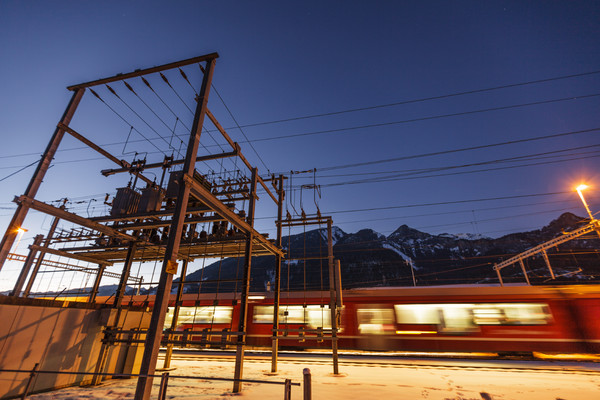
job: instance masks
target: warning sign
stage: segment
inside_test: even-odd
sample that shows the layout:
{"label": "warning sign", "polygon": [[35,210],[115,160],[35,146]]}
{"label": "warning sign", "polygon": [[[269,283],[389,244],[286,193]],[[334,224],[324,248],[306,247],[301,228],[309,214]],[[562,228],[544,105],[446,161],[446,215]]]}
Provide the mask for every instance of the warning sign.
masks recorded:
{"label": "warning sign", "polygon": [[177,262],[172,260],[168,260],[167,262],[166,271],[167,273],[172,274],[176,274],[178,269],[178,264]]}

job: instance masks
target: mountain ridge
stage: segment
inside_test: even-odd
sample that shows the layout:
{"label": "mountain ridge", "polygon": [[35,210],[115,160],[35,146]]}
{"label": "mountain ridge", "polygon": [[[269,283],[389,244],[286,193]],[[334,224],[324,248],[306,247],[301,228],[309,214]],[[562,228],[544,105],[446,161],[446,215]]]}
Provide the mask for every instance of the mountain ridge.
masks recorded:
{"label": "mountain ridge", "polygon": [[[507,234],[497,239],[475,235],[428,234],[403,224],[387,237],[367,227],[351,234],[334,225],[332,233],[334,257],[340,260],[343,287],[388,286],[412,285],[411,262],[413,266],[417,283],[423,285],[469,283],[492,283],[498,281],[493,264],[586,224],[589,220],[570,213],[564,213],[540,229],[524,232]],[[284,237],[282,243],[291,260],[282,264],[281,290],[328,289],[327,260],[300,260],[307,257],[327,257],[327,229],[316,229],[303,233]],[[572,275],[559,278],[554,283],[572,283],[574,279],[596,280],[596,276],[600,277],[600,267],[597,262],[597,254],[591,256],[577,255],[577,251],[593,249],[597,253],[598,243],[597,239],[580,239],[564,244],[560,247],[571,253],[574,262],[560,253],[549,253],[557,274]],[[186,281],[210,280],[225,276],[229,279],[240,278],[243,259],[235,258],[224,260],[192,273],[186,277]],[[274,256],[253,257],[251,275],[251,291],[262,291],[274,286]],[[548,278],[547,268],[540,256],[526,261],[532,283],[539,284]],[[508,267],[503,273],[507,282],[525,282],[520,269]],[[217,290],[214,284],[202,284],[202,290]],[[581,266],[585,266],[586,274],[571,274]],[[235,289],[234,285],[221,285],[219,290]],[[198,290],[198,286],[190,285],[189,291]]]}

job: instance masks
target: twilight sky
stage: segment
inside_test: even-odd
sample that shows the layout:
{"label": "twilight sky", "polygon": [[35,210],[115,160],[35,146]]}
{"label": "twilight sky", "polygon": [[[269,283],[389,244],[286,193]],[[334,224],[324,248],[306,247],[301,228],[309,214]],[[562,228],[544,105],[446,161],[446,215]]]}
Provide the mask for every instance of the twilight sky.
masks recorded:
{"label": "twilight sky", "polygon": [[[0,230],[4,232],[14,208],[12,197],[23,193],[35,167],[7,176],[38,160],[71,96],[66,86],[212,52],[219,52],[213,83],[235,120],[213,90],[208,105],[261,174],[317,169],[316,182],[321,185],[320,211],[333,216],[334,224],[349,233],[367,227],[387,235],[403,224],[431,233],[473,233],[496,237],[509,233],[540,228],[565,211],[586,215],[572,187],[584,180],[592,186],[586,194],[592,211],[600,211],[600,3],[593,1],[432,1],[410,2],[374,1],[172,1],[4,1],[0,2],[0,131],[4,140],[0,157]],[[88,150],[70,150],[81,146],[70,138],[65,140],[37,198],[49,201],[69,196],[71,209],[81,213],[103,213],[102,199],[125,182],[102,177],[98,171],[113,166]],[[132,142],[123,147],[131,128],[88,92],[73,123],[82,133],[120,157],[131,160]],[[288,197],[299,211],[300,197],[307,214],[315,211],[313,191],[289,191]],[[160,151],[145,148],[149,162],[161,161],[168,143],[154,140]],[[313,183],[312,173],[293,176],[293,186]],[[172,121],[154,122],[153,127],[167,137]],[[257,220],[261,231],[275,233],[272,219]],[[170,78],[182,93],[190,89],[176,72]],[[121,106],[104,87],[97,92],[115,107]],[[140,120],[135,127],[150,138],[154,132]],[[257,217],[275,216],[272,209],[263,209]],[[188,69],[188,74],[199,82],[198,70]],[[117,87],[123,97],[128,93],[123,86]],[[48,219],[37,221],[46,230]],[[208,147],[215,143],[202,136]],[[33,212],[26,222],[36,222]]]}

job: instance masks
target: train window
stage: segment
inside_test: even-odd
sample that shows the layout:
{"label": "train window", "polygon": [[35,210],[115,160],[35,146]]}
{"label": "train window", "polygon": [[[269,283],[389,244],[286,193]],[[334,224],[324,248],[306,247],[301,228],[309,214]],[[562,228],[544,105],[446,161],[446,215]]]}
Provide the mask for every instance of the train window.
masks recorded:
{"label": "train window", "polygon": [[440,324],[440,305],[432,304],[408,304],[406,305],[395,305],[394,308],[396,313],[396,317],[399,324]]}
{"label": "train window", "polygon": [[[178,326],[182,325],[201,324],[230,324],[232,319],[233,307],[231,306],[200,306],[198,307],[180,307],[180,310],[178,320]],[[174,313],[174,308],[170,308],[166,316],[164,325],[165,329],[170,328]]]}
{"label": "train window", "polygon": [[414,304],[394,305],[398,324],[431,324],[438,325],[439,330],[445,332],[467,332],[476,330],[478,325],[539,325],[548,324],[552,319],[548,305],[541,303],[498,303],[462,304]]}
{"label": "train window", "polygon": [[473,332],[478,330],[478,329],[474,322],[473,315],[473,305],[469,304],[446,304],[441,306],[441,320],[438,330],[445,333],[452,333],[457,334]]}
{"label": "train window", "polygon": [[308,325],[312,328],[321,327],[325,329],[331,329],[331,314],[329,306],[322,307],[319,305],[308,305],[306,309],[307,321]]}
{"label": "train window", "polygon": [[[305,324],[312,328],[321,327],[327,329],[331,329],[331,318],[329,306],[322,307],[319,305],[308,305],[305,307],[301,305],[285,305],[279,307],[279,319],[281,324]],[[253,323],[273,323],[273,306],[254,306]]]}
{"label": "train window", "polygon": [[497,304],[477,304],[473,311],[475,323],[479,325],[541,325],[548,324],[552,317],[547,304],[539,303],[501,303]]}
{"label": "train window", "polygon": [[361,334],[375,335],[389,333],[395,331],[394,318],[394,314],[392,308],[357,308],[357,315],[358,329]]}

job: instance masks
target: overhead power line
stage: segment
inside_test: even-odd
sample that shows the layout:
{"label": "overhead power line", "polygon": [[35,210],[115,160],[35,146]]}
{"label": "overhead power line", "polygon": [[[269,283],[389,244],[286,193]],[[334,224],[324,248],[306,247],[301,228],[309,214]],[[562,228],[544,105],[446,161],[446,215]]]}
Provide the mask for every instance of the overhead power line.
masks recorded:
{"label": "overhead power line", "polygon": [[[583,146],[574,148],[534,154],[487,161],[482,162],[447,166],[415,170],[399,171],[397,174],[373,178],[349,181],[345,181],[320,185],[326,187],[354,184],[384,182],[417,179],[433,177],[468,174],[477,172],[492,171],[524,167],[526,166],[541,165],[598,157],[598,152],[596,151],[559,155],[558,153],[595,147],[599,147],[600,143],[595,145]],[[445,171],[455,169],[501,163],[525,161],[533,161],[546,158],[552,154],[564,157],[572,157],[565,159],[556,159],[549,161],[545,161],[516,165],[502,166],[500,167],[450,173],[430,175],[418,175],[421,174]]]}
{"label": "overhead power line", "polygon": [[466,147],[462,148],[432,152],[406,156],[375,160],[364,162],[317,168],[320,172],[347,168],[371,165],[399,161],[448,154],[482,149],[508,145],[542,140],[598,131],[600,131],[600,128],[592,128],[589,129],[565,132],[522,139],[506,141],[483,145]]}
{"label": "overhead power line", "polygon": [[445,114],[436,115],[395,121],[372,124],[360,125],[309,132],[275,136],[262,138],[253,139],[252,142],[259,142],[309,136],[348,131],[355,130],[388,126],[416,122],[439,119],[451,117],[469,115],[493,111],[505,110],[538,105],[554,103],[573,100],[591,98],[600,96],[599,93],[585,95],[547,100],[496,107],[474,110]]}
{"label": "overhead power line", "polygon": [[566,75],[543,79],[522,82],[491,87],[447,94],[408,100],[384,104],[354,108],[324,113],[313,114],[282,119],[254,123],[242,125],[242,127],[252,127],[308,119],[342,114],[376,109],[416,103],[434,100],[438,100],[448,98],[497,90],[517,87],[554,81],[599,74],[600,70],[595,71]]}
{"label": "overhead power line", "polygon": [[556,192],[532,194],[509,196],[494,197],[477,199],[461,200],[441,202],[425,203],[402,205],[358,209],[334,211],[324,211],[323,214],[338,214],[359,212],[374,211],[408,208],[423,207],[445,205],[470,203],[490,201],[524,198],[548,196],[567,194],[572,192],[566,191]]}
{"label": "overhead power line", "polygon": [[13,176],[31,166],[32,166],[40,161],[38,160],[35,161],[27,165],[12,173],[0,179],[0,182],[5,180]]}

